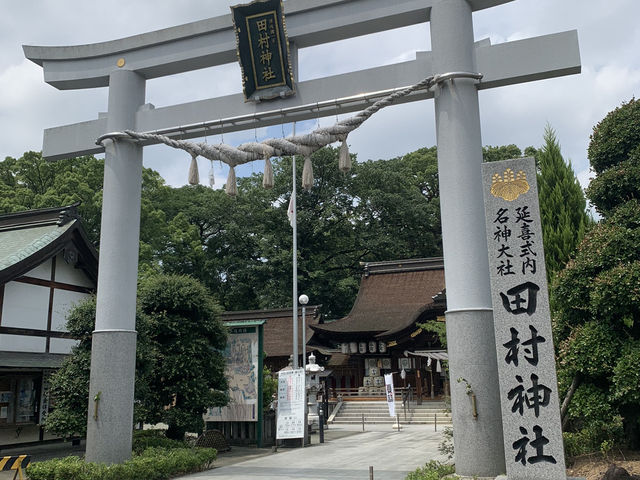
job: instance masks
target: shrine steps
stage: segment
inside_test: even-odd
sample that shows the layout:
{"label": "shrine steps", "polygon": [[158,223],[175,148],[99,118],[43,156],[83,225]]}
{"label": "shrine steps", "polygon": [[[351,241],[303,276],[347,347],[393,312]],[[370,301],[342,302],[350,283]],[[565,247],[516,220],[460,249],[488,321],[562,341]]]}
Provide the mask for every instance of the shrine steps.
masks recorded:
{"label": "shrine steps", "polygon": [[[389,416],[388,404],[384,401],[351,401],[344,402],[332,420],[330,419],[329,423],[336,424],[361,424],[363,415],[365,424],[392,424],[396,423],[396,419]],[[401,402],[396,402],[395,409],[401,424],[428,424],[432,425],[437,422],[437,424],[447,425],[451,425],[451,414],[443,402],[425,402],[421,405],[418,405],[413,402],[407,405],[405,421],[405,412]]]}

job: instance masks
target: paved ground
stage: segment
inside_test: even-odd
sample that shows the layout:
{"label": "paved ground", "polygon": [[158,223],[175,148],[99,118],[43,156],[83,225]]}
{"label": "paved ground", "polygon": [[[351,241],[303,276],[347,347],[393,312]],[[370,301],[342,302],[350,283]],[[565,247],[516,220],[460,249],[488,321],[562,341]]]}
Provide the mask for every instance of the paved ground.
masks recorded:
{"label": "paved ground", "polygon": [[436,449],[441,439],[441,431],[435,432],[433,426],[421,425],[405,425],[400,433],[385,425],[366,425],[366,431],[362,432],[361,426],[331,426],[326,435],[324,444],[317,444],[318,435],[312,435],[312,445],[305,448],[286,449],[280,448],[275,453],[270,449],[241,449],[235,446],[230,453],[221,453],[214,469],[181,477],[180,480],[243,480],[247,479],[268,480],[364,480],[369,479],[369,466],[373,466],[375,480],[404,480],[407,473],[433,459],[443,460]]}
{"label": "paved ground", "polygon": [[[332,425],[325,433],[325,443],[320,445],[318,433],[311,436],[312,445],[302,448],[280,448],[275,451],[271,448],[235,447],[229,452],[220,453],[214,469],[177,478],[181,480],[277,480],[369,480],[369,466],[374,466],[374,480],[404,480],[407,473],[433,459],[444,460],[436,449],[442,438],[442,426],[435,433],[433,425],[405,425],[399,433],[389,425],[366,425],[363,433],[361,425]],[[66,442],[15,449],[3,449],[0,455],[30,454],[35,461],[74,455],[83,456],[84,444],[75,447]],[[11,474],[7,478],[12,478],[13,472],[0,472],[0,480],[4,480],[3,473]]]}
{"label": "paved ground", "polygon": [[54,458],[60,458],[72,455],[79,456],[83,456],[85,450],[84,439],[81,444],[82,445],[74,446],[69,442],[60,442],[48,444],[19,447],[10,449],[4,448],[0,449],[0,457],[5,456],[26,454],[31,455],[32,461],[42,461]]}

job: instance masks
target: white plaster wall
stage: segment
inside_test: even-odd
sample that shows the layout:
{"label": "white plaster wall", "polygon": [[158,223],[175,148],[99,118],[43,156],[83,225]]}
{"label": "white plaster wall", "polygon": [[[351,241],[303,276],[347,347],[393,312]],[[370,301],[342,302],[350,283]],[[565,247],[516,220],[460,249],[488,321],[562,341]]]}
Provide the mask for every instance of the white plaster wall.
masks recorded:
{"label": "white plaster wall", "polygon": [[67,331],[65,324],[66,324],[66,315],[73,306],[85,300],[90,297],[90,294],[57,289],[54,289],[51,329],[55,331]]}
{"label": "white plaster wall", "polygon": [[61,253],[56,258],[56,264],[55,281],[68,284],[93,288],[95,286],[92,280],[85,274],[83,270],[74,268],[74,267],[66,263]]}
{"label": "white plaster wall", "polygon": [[46,330],[47,326],[47,321],[50,289],[46,287],[15,282],[9,282],[5,286],[2,315],[2,326],[11,327],[28,328]]}
{"label": "white plaster wall", "polygon": [[53,260],[49,259],[30,271],[25,274],[25,276],[30,277],[47,280],[51,280],[51,271],[52,261]]}
{"label": "white plaster wall", "polygon": [[69,339],[51,338],[50,343],[50,353],[61,354],[66,354],[70,353],[72,347],[78,344],[80,341]]}
{"label": "white plaster wall", "polygon": [[16,335],[12,335],[0,334],[0,351],[29,352],[45,352],[46,345],[46,341],[45,337],[39,337]]}

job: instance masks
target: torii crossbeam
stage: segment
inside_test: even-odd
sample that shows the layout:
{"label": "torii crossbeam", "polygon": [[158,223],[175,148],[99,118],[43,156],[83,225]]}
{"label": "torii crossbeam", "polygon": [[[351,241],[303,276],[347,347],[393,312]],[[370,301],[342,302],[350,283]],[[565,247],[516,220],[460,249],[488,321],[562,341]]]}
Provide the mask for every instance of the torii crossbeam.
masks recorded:
{"label": "torii crossbeam", "polygon": [[[128,130],[155,132],[187,138],[214,134],[223,122],[227,132],[359,110],[389,90],[413,84],[431,75],[457,71],[483,73],[482,82],[462,78],[444,83],[434,93],[422,91],[403,99],[410,102],[435,96],[437,138],[448,311],[446,315],[451,378],[464,377],[472,386],[478,400],[478,418],[472,418],[463,385],[452,383],[452,402],[457,474],[490,478],[505,471],[490,293],[480,169],[482,150],[477,90],[581,72],[577,33],[573,31],[495,45],[482,41],[474,44],[472,12],[506,3],[513,0],[289,0],[284,4],[289,38],[293,46],[293,69],[297,70],[297,49],[424,22],[431,21],[432,52],[419,52],[412,61],[298,83],[297,96],[268,103],[245,103],[239,94],[156,109],[145,103],[145,80],[235,61],[235,41],[230,14],[119,40],[75,47],[23,47],[27,57],[44,68],[45,81],[60,89],[109,87],[108,114],[99,119],[45,130],[43,155],[51,160],[106,151],[96,329],[93,342],[90,402],[100,393],[100,417],[88,419],[86,460],[114,463],[130,457],[135,351],[135,304],[138,252],[142,146],[130,142],[108,141],[105,149],[94,141],[107,132]],[[380,93],[371,95],[356,95],[363,91]]]}

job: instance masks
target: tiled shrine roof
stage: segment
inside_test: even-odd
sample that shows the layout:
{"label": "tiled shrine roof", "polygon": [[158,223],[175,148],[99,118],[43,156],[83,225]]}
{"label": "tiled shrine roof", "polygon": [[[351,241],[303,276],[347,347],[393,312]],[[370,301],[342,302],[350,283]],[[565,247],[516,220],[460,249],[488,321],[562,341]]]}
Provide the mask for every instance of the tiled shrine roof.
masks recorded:
{"label": "tiled shrine roof", "polygon": [[316,332],[324,336],[335,337],[347,334],[365,332],[382,337],[401,331],[411,326],[423,312],[435,309],[440,315],[445,309],[444,289],[445,287],[443,258],[430,258],[380,262],[364,263],[364,272],[357,297],[350,313],[344,318],[328,323],[314,325],[310,327]]}
{"label": "tiled shrine roof", "polygon": [[[286,309],[279,309],[240,311],[233,312],[231,311],[224,312],[221,317],[224,322],[247,320],[265,320],[263,346],[267,357],[273,357],[288,356],[292,354],[293,323],[293,312],[291,307]],[[306,340],[308,341],[313,333],[310,326],[319,322],[320,318],[320,309],[321,305],[308,305],[306,308],[305,318],[306,326]],[[300,346],[302,339],[302,332],[300,326],[298,330]],[[303,309],[299,308],[298,313],[300,323]]]}
{"label": "tiled shrine roof", "polygon": [[88,239],[79,219],[76,208],[78,204],[68,206],[42,209],[0,215],[0,284],[4,284],[24,274],[46,260],[67,249],[75,265],[85,271],[93,281],[97,281],[98,255],[95,249]]}

